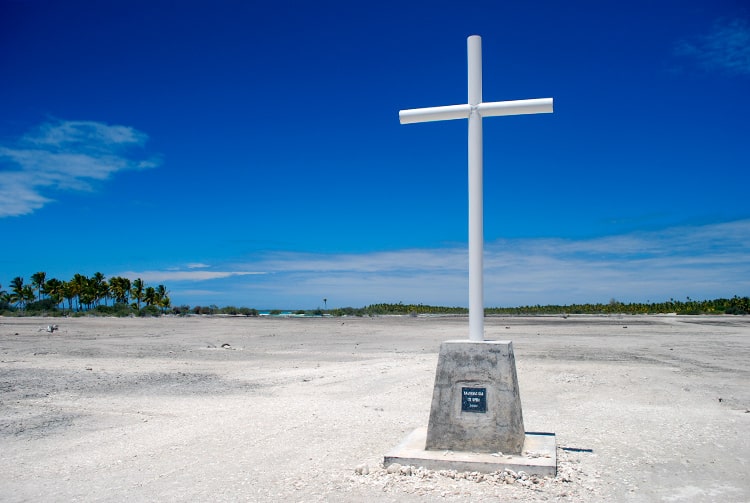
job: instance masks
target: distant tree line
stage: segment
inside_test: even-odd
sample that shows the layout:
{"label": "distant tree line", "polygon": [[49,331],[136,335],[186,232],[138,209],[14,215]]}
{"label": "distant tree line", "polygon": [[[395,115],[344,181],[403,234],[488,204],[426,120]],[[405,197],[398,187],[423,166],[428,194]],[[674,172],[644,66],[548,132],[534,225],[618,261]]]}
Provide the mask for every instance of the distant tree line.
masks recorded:
{"label": "distant tree line", "polygon": [[191,308],[189,305],[184,305],[173,309],[174,314],[187,315],[185,314],[208,315],[218,315],[241,316],[258,316],[259,312],[257,309],[245,307],[239,307],[231,306],[219,307],[216,305],[202,306],[198,305]]}
{"label": "distant tree line", "polygon": [[387,303],[380,303],[376,304],[372,304],[362,308],[355,308],[347,307],[330,310],[330,314],[337,316],[349,315],[362,316],[391,315],[450,314],[455,314],[459,315],[468,313],[468,309],[463,307],[454,307],[434,306],[422,304],[407,304],[399,303],[395,304]]}
{"label": "distant tree line", "polygon": [[660,314],[675,313],[679,315],[720,314],[750,314],[750,297],[741,297],[735,296],[729,299],[723,298],[708,300],[695,300],[687,297],[686,301],[671,299],[665,302],[647,303],[625,303],[612,299],[607,304],[538,305],[509,308],[490,308],[485,310],[486,314],[525,315],[548,314]]}
{"label": "distant tree line", "polygon": [[[675,313],[679,315],[716,314],[750,314],[750,297],[741,297],[735,296],[729,299],[723,298],[711,300],[693,300],[688,297],[686,301],[671,299],[665,302],[649,303],[622,303],[612,298],[607,304],[596,303],[561,305],[543,305],[512,307],[495,307],[485,308],[485,315],[538,315],[553,314],[557,315],[574,314],[660,314]],[[418,304],[396,304],[380,303],[361,308],[344,308],[331,310],[330,315],[353,315],[357,316],[376,315],[409,315],[432,314],[468,314],[468,309],[464,307],[447,307]]]}
{"label": "distant tree line", "polygon": [[108,279],[99,271],[90,277],[77,273],[68,281],[48,277],[45,272],[32,273],[30,283],[25,283],[24,277],[18,276],[10,280],[8,292],[0,286],[0,313],[33,314],[57,314],[88,313],[120,316],[133,314],[146,315],[156,315],[164,313],[171,308],[171,301],[166,287],[161,284],[155,287],[146,285],[141,278],[132,280],[117,276]]}
{"label": "distant tree line", "polygon": [[[157,316],[161,314],[188,315],[212,315],[259,316],[258,310],[253,308],[215,305],[191,307],[187,305],[172,306],[166,287],[161,284],[154,287],[146,285],[140,278],[133,280],[116,276],[108,279],[100,271],[90,277],[77,273],[68,281],[50,278],[43,271],[32,274],[30,283],[26,283],[22,277],[13,277],[6,292],[0,284],[0,315],[50,315],[85,314],[123,316],[137,315],[144,316]],[[735,297],[709,300],[694,300],[689,297],[684,301],[672,299],[666,302],[646,303],[625,303],[612,299],[606,304],[596,303],[561,305],[543,305],[512,307],[491,307],[485,309],[485,315],[555,315],[578,314],[656,314],[675,313],[679,315],[718,314],[750,314],[750,297]],[[347,307],[331,309],[299,310],[293,312],[297,315],[323,316],[433,315],[467,315],[468,309],[464,307],[451,307],[404,303],[374,303],[362,308]],[[273,310],[268,313],[274,315],[282,314],[280,310]]]}

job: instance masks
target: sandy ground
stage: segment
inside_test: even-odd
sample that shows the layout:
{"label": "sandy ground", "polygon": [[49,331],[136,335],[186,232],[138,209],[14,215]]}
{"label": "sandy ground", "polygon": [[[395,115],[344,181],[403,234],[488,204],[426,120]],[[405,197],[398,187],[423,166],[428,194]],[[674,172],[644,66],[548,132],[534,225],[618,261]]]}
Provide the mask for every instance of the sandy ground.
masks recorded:
{"label": "sandy ground", "polygon": [[[149,319],[78,318],[74,319],[0,318],[0,501],[504,501],[750,501],[750,317],[575,317],[487,318],[487,339],[513,340],[526,430],[556,432],[558,445],[558,477],[507,484],[497,477],[414,470],[411,475],[385,472],[382,457],[416,427],[427,425],[438,349],[443,340],[468,337],[467,318],[413,318],[407,317],[296,319],[194,317]],[[39,329],[56,322],[60,330],[50,334]]]}

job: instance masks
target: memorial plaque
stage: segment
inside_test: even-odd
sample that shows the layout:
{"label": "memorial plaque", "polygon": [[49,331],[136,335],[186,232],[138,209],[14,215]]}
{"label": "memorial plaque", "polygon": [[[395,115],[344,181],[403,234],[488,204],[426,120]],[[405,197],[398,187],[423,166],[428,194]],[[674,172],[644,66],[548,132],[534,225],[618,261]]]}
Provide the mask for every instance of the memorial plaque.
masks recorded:
{"label": "memorial plaque", "polygon": [[486,388],[472,388],[462,387],[462,411],[465,412],[486,413],[487,409],[486,402]]}

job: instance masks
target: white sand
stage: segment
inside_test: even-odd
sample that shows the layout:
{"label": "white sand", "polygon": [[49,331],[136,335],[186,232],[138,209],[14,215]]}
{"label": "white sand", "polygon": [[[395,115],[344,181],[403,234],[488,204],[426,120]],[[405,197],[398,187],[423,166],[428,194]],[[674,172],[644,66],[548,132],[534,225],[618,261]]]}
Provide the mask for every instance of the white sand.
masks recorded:
{"label": "white sand", "polygon": [[[514,341],[526,431],[555,431],[558,438],[559,476],[527,487],[490,480],[467,480],[448,473],[416,471],[413,475],[387,474],[380,464],[384,454],[401,441],[408,432],[427,423],[439,342],[468,335],[466,318],[416,318],[402,317],[307,319],[230,318],[95,319],[0,318],[0,501],[435,501],[750,501],[750,317],[625,317],[487,318],[487,338]],[[61,329],[51,335],[38,329],[55,322]],[[367,464],[370,474],[355,475],[356,466]]]}

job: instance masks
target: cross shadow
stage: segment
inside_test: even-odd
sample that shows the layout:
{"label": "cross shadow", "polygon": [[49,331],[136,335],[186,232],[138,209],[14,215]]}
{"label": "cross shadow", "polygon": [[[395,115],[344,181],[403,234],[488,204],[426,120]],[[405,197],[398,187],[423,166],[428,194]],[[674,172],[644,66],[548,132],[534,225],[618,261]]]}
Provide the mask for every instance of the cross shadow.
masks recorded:
{"label": "cross shadow", "polygon": [[593,453],[593,449],[587,448],[567,447],[560,447],[561,450],[569,452],[591,453]]}

